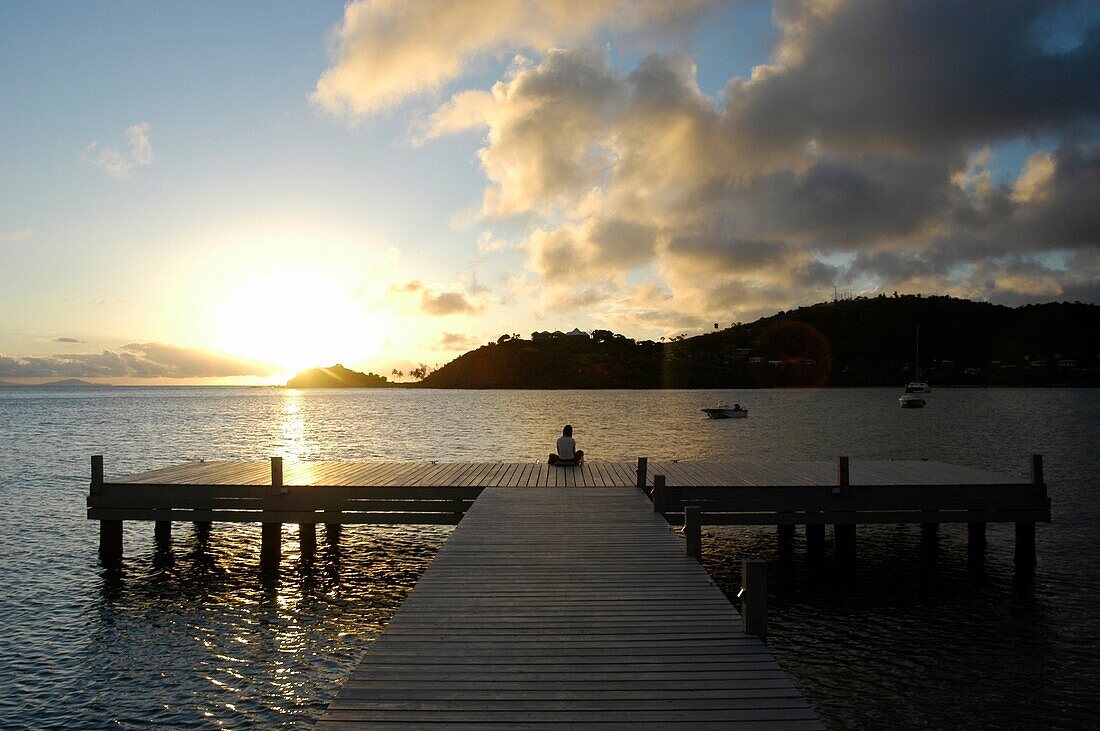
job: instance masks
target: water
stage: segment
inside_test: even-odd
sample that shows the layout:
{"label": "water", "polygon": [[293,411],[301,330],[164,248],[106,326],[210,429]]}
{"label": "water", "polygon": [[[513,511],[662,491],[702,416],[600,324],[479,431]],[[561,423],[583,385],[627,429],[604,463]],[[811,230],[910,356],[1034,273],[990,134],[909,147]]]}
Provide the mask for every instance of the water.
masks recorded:
{"label": "water", "polygon": [[[448,536],[449,528],[347,526],[335,544],[320,533],[314,560],[301,561],[292,527],[285,529],[282,571],[274,583],[258,576],[259,526],[215,524],[208,538],[177,522],[170,553],[156,552],[150,523],[127,523],[124,577],[115,581],[97,566],[97,525],[84,517],[89,454],[104,453],[108,477],[196,459],[361,460],[365,459],[544,460],[562,423],[572,422],[579,445],[594,459],[672,458],[757,460],[926,457],[1025,475],[1027,454],[1044,453],[1055,521],[1037,528],[1038,569],[1033,579],[1017,575],[1012,565],[1012,526],[990,526],[984,563],[967,563],[965,526],[943,526],[935,543],[924,543],[914,526],[860,527],[857,568],[837,573],[830,552],[819,565],[807,560],[801,529],[792,555],[779,556],[773,528],[706,528],[704,565],[728,595],[737,592],[741,557],[764,558],[770,563],[770,648],[829,726],[906,726],[1084,727],[1096,725],[1095,695],[1100,683],[1100,511],[1096,494],[1100,392],[1094,390],[936,389],[926,410],[900,410],[895,390],[584,392],[338,391],[297,392],[272,389],[56,389],[0,389],[0,680],[0,715],[5,726],[38,728],[310,726]],[[706,421],[698,408],[737,400],[751,410],[748,420]]]}

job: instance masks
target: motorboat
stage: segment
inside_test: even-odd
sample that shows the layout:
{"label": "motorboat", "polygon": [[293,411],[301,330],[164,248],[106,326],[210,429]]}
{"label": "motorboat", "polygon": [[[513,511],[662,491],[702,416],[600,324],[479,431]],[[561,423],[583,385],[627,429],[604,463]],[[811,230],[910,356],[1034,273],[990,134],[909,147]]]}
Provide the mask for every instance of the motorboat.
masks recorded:
{"label": "motorboat", "polygon": [[704,408],[700,410],[705,413],[709,418],[714,419],[746,418],[748,414],[747,409],[742,408],[739,404],[735,404],[731,407],[722,405],[711,408]]}
{"label": "motorboat", "polygon": [[905,387],[905,393],[909,394],[918,393],[930,393],[931,389],[928,383],[923,381],[915,381],[908,383]]}
{"label": "motorboat", "polygon": [[925,399],[917,394],[908,393],[898,398],[900,408],[923,408],[927,403]]}

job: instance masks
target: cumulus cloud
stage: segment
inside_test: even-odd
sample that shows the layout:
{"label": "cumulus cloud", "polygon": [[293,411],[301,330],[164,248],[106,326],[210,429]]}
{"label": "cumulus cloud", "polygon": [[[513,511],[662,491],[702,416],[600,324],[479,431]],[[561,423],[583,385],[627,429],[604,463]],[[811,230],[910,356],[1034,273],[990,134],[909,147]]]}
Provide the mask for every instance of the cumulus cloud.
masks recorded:
{"label": "cumulus cloud", "polygon": [[[500,220],[523,223],[527,273],[535,309],[583,309],[621,325],[645,323],[661,328],[759,315],[831,295],[833,284],[867,290],[942,292],[1009,303],[1075,295],[1096,298],[1100,269],[1100,206],[1100,24],[1082,27],[1079,44],[1052,50],[1040,42],[1042,24],[1073,5],[1068,2],[973,3],[966,0],[786,0],[775,5],[776,51],[746,79],[733,78],[716,98],[699,89],[695,60],[681,52],[651,54],[631,69],[618,69],[582,41],[597,26],[663,27],[656,5],[642,4],[633,16],[614,2],[579,11],[572,31],[545,20],[555,3],[506,3],[496,22],[446,37],[453,13],[430,4],[365,3],[348,6],[336,60],[318,86],[317,98],[331,108],[367,113],[457,79],[480,54],[521,52],[491,89],[461,89],[431,114],[423,129],[424,143],[471,129],[485,135],[477,157],[487,181],[475,215],[486,224]],[[426,44],[434,47],[417,61],[431,69],[398,68],[399,82],[370,76],[399,46],[412,54]],[[1032,152],[1014,179],[993,175],[1001,143],[1031,144]],[[439,309],[463,312],[462,294]],[[422,304],[434,305],[435,292],[423,291]]]}
{"label": "cumulus cloud", "polygon": [[96,140],[89,144],[83,155],[83,161],[98,167],[111,177],[118,179],[128,178],[134,168],[151,164],[156,159],[148,134],[151,129],[151,124],[143,122],[128,127],[125,134],[129,149],[121,149],[102,145],[100,140]]}
{"label": "cumulus cloud", "polygon": [[115,351],[105,350],[99,353],[75,353],[44,356],[15,356],[0,354],[0,376],[119,377],[171,377],[186,378],[272,375],[277,370],[272,366],[203,350],[162,343],[130,343]]}
{"label": "cumulus cloud", "polygon": [[674,4],[661,0],[604,0],[595,3],[582,0],[482,0],[462,3],[449,0],[360,0],[346,4],[343,20],[332,35],[331,65],[321,76],[312,95],[313,102],[334,113],[370,114],[399,103],[410,96],[436,90],[464,74],[477,59],[527,47],[542,51],[557,44],[584,40],[601,27],[625,31],[684,31],[705,7],[718,4],[718,0],[680,0]]}

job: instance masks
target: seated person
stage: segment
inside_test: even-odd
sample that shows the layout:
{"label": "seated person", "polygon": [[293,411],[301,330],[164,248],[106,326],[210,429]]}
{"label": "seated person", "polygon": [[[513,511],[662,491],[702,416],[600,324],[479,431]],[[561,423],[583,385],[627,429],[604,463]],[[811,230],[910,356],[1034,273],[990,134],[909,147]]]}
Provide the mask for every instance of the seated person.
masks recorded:
{"label": "seated person", "polygon": [[558,438],[556,444],[557,452],[549,455],[548,463],[552,465],[559,465],[563,466],[576,465],[582,462],[584,455],[583,450],[576,450],[576,443],[572,436],[573,429],[571,425],[566,425],[563,429],[562,436]]}

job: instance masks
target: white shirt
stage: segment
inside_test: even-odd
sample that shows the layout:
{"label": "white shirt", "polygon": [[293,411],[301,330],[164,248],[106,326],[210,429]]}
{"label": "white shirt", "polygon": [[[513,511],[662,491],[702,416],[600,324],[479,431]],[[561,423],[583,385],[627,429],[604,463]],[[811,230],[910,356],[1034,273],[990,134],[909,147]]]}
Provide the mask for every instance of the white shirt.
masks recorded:
{"label": "white shirt", "polygon": [[572,437],[563,436],[558,438],[556,444],[558,458],[565,460],[572,460],[575,456],[576,443]]}

